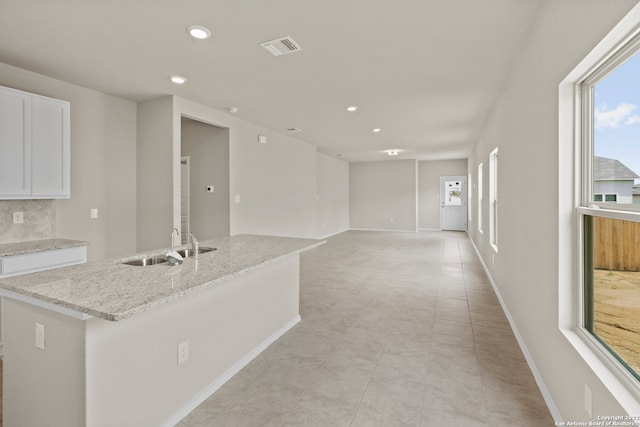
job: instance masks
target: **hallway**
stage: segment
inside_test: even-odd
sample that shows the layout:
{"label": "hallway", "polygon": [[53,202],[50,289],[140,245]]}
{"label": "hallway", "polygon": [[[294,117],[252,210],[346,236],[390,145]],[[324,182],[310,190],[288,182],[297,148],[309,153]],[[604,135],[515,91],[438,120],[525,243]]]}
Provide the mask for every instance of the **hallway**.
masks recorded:
{"label": "hallway", "polygon": [[350,231],[328,239],[327,244],[303,254],[301,264],[301,322],[265,351],[181,422],[178,426],[426,426],[553,426],[552,418],[466,233],[452,232],[399,233]]}

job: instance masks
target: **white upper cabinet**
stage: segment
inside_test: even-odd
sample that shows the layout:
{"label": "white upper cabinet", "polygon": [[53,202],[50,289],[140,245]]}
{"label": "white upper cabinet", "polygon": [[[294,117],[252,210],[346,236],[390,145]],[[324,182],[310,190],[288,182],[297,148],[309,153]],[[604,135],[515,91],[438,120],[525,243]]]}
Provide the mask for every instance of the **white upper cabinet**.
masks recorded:
{"label": "white upper cabinet", "polygon": [[0,87],[0,198],[20,198],[31,195],[30,147],[31,129],[30,117],[31,103],[31,97],[25,93]]}
{"label": "white upper cabinet", "polygon": [[0,199],[53,199],[70,197],[70,106],[68,102],[45,97],[0,86]]}

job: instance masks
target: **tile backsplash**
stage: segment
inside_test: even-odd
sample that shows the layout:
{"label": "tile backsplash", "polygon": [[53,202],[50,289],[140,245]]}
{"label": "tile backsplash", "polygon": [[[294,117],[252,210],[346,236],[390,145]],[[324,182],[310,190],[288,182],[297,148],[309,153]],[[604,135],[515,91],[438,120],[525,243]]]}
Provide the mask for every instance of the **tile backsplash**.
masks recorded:
{"label": "tile backsplash", "polygon": [[[0,244],[21,242],[53,238],[55,237],[55,204],[53,200],[0,200]],[[13,224],[13,212],[23,212],[24,222],[21,224]]]}

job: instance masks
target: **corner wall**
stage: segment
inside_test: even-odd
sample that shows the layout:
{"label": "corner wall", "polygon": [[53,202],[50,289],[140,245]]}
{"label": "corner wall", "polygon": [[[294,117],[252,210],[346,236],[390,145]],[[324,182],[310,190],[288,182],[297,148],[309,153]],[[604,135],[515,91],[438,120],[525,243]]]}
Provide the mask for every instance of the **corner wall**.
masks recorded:
{"label": "corner wall", "polygon": [[322,238],[345,231],[349,229],[349,164],[345,161],[331,157],[318,152],[316,156],[317,166],[317,230],[316,237]]}
{"label": "corner wall", "polygon": [[[484,194],[488,195],[489,152],[499,146],[499,252],[495,254],[488,241],[488,233],[479,234],[476,223],[470,227],[469,234],[478,248],[513,319],[513,323],[529,359],[544,387],[543,392],[558,416],[567,421],[596,420],[598,415],[611,416],[625,413],[609,386],[599,380],[559,330],[558,251],[558,84],[637,2],[632,0],[605,2],[594,0],[562,0],[543,3],[537,20],[523,44],[503,93],[490,117],[483,134],[469,158],[468,171],[472,176],[473,186],[477,184],[477,166],[481,161],[484,165]],[[473,188],[472,213],[475,222],[478,208],[483,209],[484,229],[488,230],[488,200],[486,196],[482,207],[477,207],[477,188]],[[585,384],[593,392],[593,418],[589,417],[585,409]]]}

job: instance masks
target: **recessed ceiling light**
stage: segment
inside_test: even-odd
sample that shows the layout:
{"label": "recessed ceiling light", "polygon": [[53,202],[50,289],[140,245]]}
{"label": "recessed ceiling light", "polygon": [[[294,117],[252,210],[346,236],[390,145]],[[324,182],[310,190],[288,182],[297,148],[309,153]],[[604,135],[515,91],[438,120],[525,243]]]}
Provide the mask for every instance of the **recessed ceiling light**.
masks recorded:
{"label": "recessed ceiling light", "polygon": [[175,84],[181,85],[182,84],[186,83],[187,79],[185,77],[177,75],[172,75],[171,77],[170,75],[170,80]]}
{"label": "recessed ceiling light", "polygon": [[230,106],[231,107],[227,107],[227,111],[232,114],[236,114],[239,110],[239,108],[238,107]]}
{"label": "recessed ceiling light", "polygon": [[381,132],[382,129],[380,128],[375,128],[371,130],[375,133],[377,133]]}
{"label": "recessed ceiling light", "polygon": [[358,108],[357,106],[353,105],[351,106],[346,107],[346,110],[349,112],[355,112]]}
{"label": "recessed ceiling light", "polygon": [[389,156],[396,156],[400,153],[396,150],[391,150],[387,151],[387,153]]}
{"label": "recessed ceiling light", "polygon": [[205,27],[197,25],[187,27],[187,31],[191,37],[192,37],[199,40],[203,40],[208,38],[212,35],[211,34],[210,30]]}

